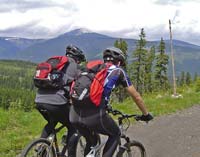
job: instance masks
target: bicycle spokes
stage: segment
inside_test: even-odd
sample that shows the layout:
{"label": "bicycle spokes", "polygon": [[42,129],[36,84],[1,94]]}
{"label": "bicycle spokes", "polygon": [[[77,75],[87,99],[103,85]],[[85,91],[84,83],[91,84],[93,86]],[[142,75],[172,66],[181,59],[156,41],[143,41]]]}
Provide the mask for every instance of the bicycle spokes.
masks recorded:
{"label": "bicycle spokes", "polygon": [[28,157],[53,157],[52,154],[52,152],[49,146],[43,143],[43,144],[38,143],[38,144],[33,147],[33,148],[29,150],[29,153],[25,156]]}

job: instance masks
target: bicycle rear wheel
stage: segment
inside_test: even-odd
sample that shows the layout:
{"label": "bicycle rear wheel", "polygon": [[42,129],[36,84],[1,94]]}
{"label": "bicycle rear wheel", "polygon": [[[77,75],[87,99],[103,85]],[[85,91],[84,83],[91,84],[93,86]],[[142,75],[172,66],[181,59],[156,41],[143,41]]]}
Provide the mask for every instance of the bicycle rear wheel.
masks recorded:
{"label": "bicycle rear wheel", "polygon": [[123,147],[120,148],[118,154],[117,152],[117,157],[146,157],[146,152],[144,147],[140,142],[136,141],[132,140],[134,141],[130,141],[129,143],[125,143],[123,146]]}
{"label": "bicycle rear wheel", "polygon": [[46,139],[40,138],[38,139],[37,139],[33,141],[25,148],[21,154],[21,157],[48,157],[46,156],[51,157],[56,157],[56,153],[54,147],[51,147],[51,143]]}

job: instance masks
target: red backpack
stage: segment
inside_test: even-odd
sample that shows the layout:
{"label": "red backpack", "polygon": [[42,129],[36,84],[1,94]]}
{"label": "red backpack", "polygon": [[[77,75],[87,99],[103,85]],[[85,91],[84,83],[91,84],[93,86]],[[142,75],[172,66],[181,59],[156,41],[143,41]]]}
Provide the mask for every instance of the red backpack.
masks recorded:
{"label": "red backpack", "polygon": [[99,106],[101,102],[103,92],[104,88],[104,83],[107,75],[107,71],[110,65],[102,63],[104,62],[100,60],[95,60],[87,63],[86,68],[86,69],[81,72],[77,79],[73,81],[71,88],[71,94],[72,100],[77,102],[78,100],[80,103],[80,104],[85,102],[86,104],[88,101],[88,100],[92,102],[95,106]]}
{"label": "red backpack", "polygon": [[63,79],[64,74],[64,70],[68,62],[68,58],[65,56],[53,56],[46,61],[38,64],[36,68],[36,72],[33,79],[34,80],[34,84],[37,88],[50,89],[61,89],[63,86],[64,88],[65,83]]}

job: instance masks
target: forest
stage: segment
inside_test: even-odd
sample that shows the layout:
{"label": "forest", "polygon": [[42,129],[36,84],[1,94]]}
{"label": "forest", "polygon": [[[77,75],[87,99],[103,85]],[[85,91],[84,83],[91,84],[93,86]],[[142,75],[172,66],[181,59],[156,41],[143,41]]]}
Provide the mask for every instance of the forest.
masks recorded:
{"label": "forest", "polygon": [[24,61],[8,60],[1,60],[0,63],[0,107],[5,109],[14,108],[23,109],[24,111],[28,111],[32,109],[34,105],[34,99],[35,89],[32,80],[34,73],[36,64],[29,62]]}

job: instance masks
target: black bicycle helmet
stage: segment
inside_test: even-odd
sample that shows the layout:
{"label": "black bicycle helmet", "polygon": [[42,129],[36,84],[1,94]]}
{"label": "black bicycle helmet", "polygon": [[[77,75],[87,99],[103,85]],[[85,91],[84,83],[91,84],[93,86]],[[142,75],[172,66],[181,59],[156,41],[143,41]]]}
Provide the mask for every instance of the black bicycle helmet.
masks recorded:
{"label": "black bicycle helmet", "polygon": [[74,58],[80,62],[86,61],[86,58],[82,50],[75,46],[71,44],[72,45],[68,45],[66,48],[66,54],[64,55],[68,56],[72,56],[70,57]]}
{"label": "black bicycle helmet", "polygon": [[110,48],[106,48],[103,52],[103,57],[104,61],[111,61],[115,62],[116,61],[120,61],[122,66],[123,65],[125,64],[125,60],[126,58],[124,54],[119,48],[113,47],[108,47]]}

